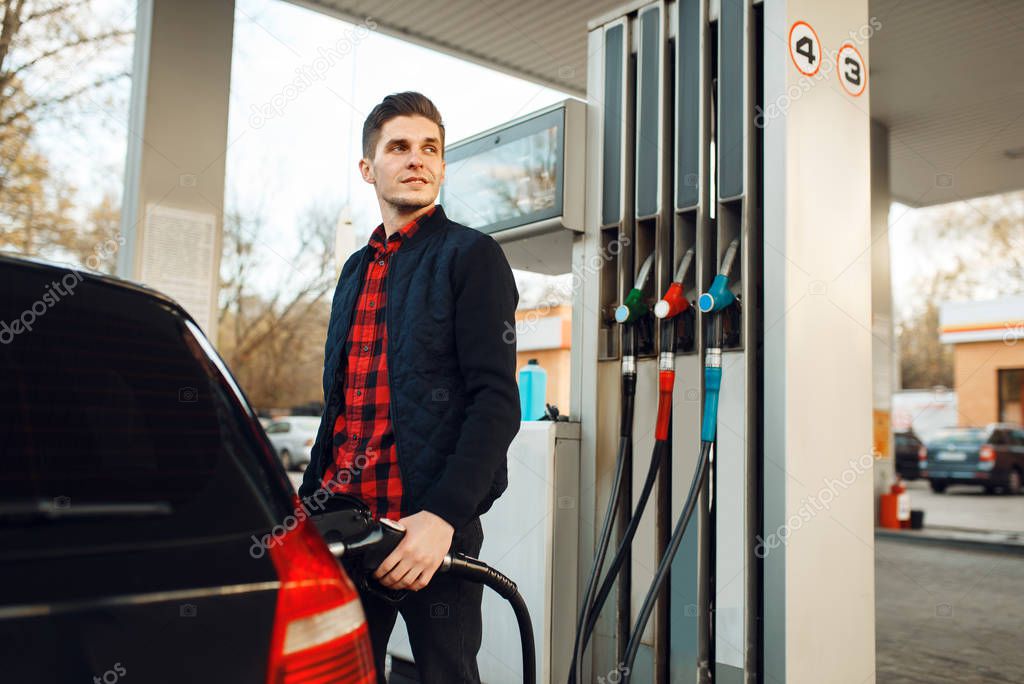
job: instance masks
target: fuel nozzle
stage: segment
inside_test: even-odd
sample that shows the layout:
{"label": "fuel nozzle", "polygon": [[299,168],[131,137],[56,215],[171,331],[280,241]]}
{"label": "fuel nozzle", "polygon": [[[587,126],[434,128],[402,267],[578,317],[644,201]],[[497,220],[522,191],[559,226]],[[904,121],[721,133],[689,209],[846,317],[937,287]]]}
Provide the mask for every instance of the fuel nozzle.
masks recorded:
{"label": "fuel nozzle", "polygon": [[729,275],[738,249],[739,239],[734,239],[729,245],[724,255],[720,269],[708,291],[701,294],[698,300],[698,308],[705,313],[722,310],[730,305],[735,301],[735,297],[729,289]]}
{"label": "fuel nozzle", "polygon": [[643,299],[642,291],[653,267],[654,255],[653,250],[642,264],[633,287],[621,305],[615,309],[615,319],[619,324],[634,323],[647,313],[649,309]]}
{"label": "fuel nozzle", "polygon": [[691,266],[694,256],[694,248],[690,247],[684,255],[673,280],[665,294],[655,305],[653,310],[656,317],[660,319],[673,318],[687,309],[690,305],[683,288],[683,282]]}

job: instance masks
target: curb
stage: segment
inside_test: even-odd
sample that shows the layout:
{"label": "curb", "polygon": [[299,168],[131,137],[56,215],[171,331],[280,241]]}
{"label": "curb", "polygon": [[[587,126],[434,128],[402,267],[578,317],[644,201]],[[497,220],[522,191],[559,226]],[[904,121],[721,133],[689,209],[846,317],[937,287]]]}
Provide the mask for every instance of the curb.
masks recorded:
{"label": "curb", "polygon": [[978,551],[986,551],[1024,555],[1024,535],[1018,535],[1001,533],[960,531],[951,529],[933,528],[922,530],[894,530],[875,527],[875,538],[938,546],[962,548]]}

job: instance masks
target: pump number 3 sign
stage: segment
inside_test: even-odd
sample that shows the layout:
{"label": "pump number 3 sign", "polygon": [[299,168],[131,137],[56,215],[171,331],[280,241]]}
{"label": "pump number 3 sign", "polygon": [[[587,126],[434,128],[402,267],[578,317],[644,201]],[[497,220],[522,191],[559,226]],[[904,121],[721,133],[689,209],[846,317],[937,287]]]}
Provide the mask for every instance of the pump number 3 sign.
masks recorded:
{"label": "pump number 3 sign", "polygon": [[789,34],[789,49],[791,58],[798,71],[807,76],[814,76],[821,67],[821,44],[816,32],[807,22],[797,21],[791,27]]}
{"label": "pump number 3 sign", "polygon": [[867,69],[862,56],[854,45],[848,42],[842,45],[837,54],[837,71],[839,82],[847,93],[858,98],[865,90],[868,76]]}

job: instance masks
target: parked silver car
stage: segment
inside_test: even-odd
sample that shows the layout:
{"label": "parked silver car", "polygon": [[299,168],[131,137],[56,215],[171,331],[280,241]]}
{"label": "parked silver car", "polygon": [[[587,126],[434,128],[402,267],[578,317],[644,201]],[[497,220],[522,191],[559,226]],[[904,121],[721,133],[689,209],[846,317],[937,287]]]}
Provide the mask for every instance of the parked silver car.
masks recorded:
{"label": "parked silver car", "polygon": [[275,448],[286,470],[303,470],[309,465],[311,449],[313,445],[320,422],[320,417],[310,416],[290,416],[280,418],[268,425],[265,430],[268,437]]}

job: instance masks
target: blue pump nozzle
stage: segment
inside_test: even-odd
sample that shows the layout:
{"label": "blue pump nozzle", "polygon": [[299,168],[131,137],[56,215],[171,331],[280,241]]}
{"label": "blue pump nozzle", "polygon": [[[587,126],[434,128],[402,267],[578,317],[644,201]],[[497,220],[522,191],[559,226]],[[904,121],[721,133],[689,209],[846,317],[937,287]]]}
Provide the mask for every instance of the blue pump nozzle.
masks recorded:
{"label": "blue pump nozzle", "polygon": [[705,313],[722,310],[730,305],[735,301],[735,297],[729,289],[729,275],[738,247],[739,239],[734,239],[730,244],[723,258],[722,265],[709,290],[701,294],[698,299],[698,308]]}

